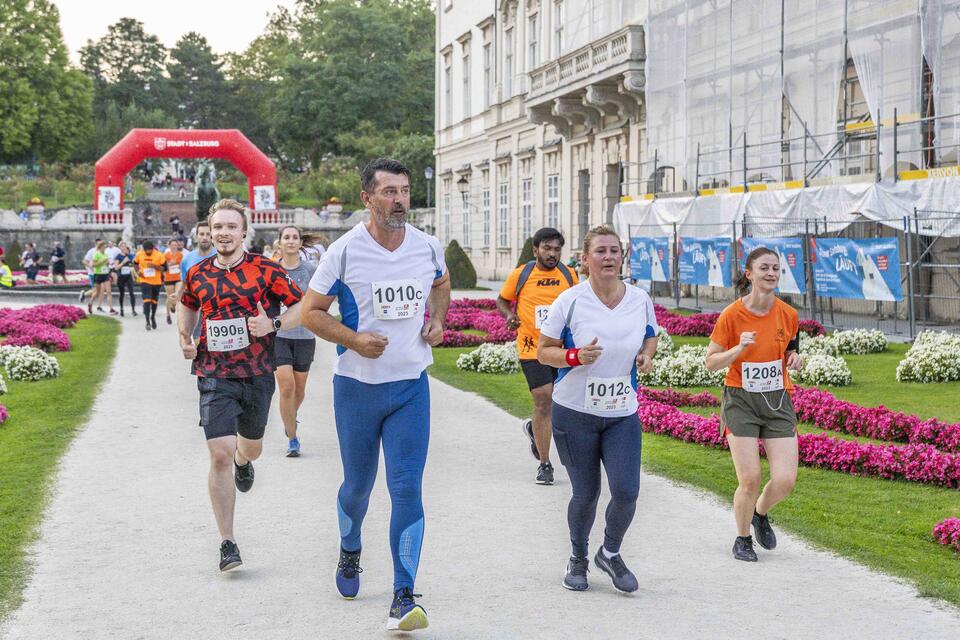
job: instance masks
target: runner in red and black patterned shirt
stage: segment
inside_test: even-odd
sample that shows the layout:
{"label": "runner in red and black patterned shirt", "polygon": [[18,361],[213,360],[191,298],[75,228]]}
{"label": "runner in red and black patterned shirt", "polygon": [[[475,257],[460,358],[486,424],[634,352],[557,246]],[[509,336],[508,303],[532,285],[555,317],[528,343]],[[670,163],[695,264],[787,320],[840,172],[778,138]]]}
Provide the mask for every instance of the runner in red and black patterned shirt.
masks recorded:
{"label": "runner in red and black patterned shirt", "polygon": [[[254,478],[252,461],[258,458],[262,450],[262,440],[275,387],[272,335],[277,329],[292,329],[300,324],[300,300],[303,294],[280,265],[259,255],[245,253],[242,243],[248,229],[244,206],[235,200],[221,200],[212,206],[208,220],[217,254],[193,266],[187,273],[177,310],[180,345],[185,358],[193,361],[192,371],[196,375],[200,397],[200,425],[204,428],[211,459],[209,491],[221,538],[220,569],[226,571],[242,564],[233,533],[233,516],[237,489],[245,493],[252,487]],[[194,343],[193,334],[198,321],[203,323],[199,343]],[[281,315],[281,304],[288,308]]]}

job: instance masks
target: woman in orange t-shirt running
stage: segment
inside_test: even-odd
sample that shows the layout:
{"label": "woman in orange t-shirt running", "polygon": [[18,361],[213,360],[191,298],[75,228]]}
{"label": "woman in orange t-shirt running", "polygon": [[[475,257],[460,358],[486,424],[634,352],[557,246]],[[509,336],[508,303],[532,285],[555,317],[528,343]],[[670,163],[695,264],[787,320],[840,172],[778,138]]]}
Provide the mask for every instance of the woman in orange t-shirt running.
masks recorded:
{"label": "woman in orange t-shirt running", "polygon": [[[706,358],[706,368],[712,372],[728,367],[724,383],[721,416],[721,423],[730,448],[739,484],[734,496],[734,510],[738,532],[732,553],[737,560],[757,561],[750,530],[752,523],[759,545],[768,550],[776,547],[776,538],[768,518],[769,510],[789,495],[796,482],[798,460],[797,421],[791,398],[793,388],[788,371],[801,369],[803,362],[798,352],[799,317],[796,310],[775,296],[781,272],[777,252],[760,246],[748,255],[744,272],[738,276],[735,285],[742,296],[722,311],[711,335]],[[760,493],[761,473],[758,439],[763,440],[771,478]]]}

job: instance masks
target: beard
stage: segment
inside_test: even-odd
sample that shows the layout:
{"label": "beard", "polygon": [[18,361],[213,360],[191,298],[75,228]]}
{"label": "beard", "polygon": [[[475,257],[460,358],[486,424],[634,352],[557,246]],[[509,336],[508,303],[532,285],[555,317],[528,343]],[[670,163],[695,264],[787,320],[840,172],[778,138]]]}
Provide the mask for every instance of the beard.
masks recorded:
{"label": "beard", "polygon": [[394,209],[385,212],[379,216],[383,225],[384,226],[390,229],[401,229],[405,227],[407,220],[407,209]]}

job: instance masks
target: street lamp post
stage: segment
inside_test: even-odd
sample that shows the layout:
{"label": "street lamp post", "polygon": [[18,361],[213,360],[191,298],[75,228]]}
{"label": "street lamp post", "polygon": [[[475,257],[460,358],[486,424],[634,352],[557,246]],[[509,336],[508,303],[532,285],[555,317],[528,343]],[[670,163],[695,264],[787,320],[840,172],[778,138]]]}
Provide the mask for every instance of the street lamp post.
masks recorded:
{"label": "street lamp post", "polygon": [[430,204],[431,184],[434,173],[432,166],[427,166],[424,171],[424,175],[426,180],[427,192],[427,208],[430,208]]}

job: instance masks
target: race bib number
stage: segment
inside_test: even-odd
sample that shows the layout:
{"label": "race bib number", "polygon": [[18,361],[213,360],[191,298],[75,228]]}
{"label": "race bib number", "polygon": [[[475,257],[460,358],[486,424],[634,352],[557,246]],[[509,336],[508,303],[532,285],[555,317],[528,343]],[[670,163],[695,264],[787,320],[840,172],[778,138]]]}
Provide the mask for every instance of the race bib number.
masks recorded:
{"label": "race bib number", "polygon": [[744,390],[751,392],[763,392],[783,390],[783,368],[781,359],[768,362],[758,363],[742,362],[742,382]]}
{"label": "race bib number", "polygon": [[144,268],[143,272],[143,276],[146,278],[150,278],[155,277],[156,273],[156,270],[151,267],[147,267],[149,268]]}
{"label": "race bib number", "polygon": [[239,350],[249,346],[250,342],[247,329],[246,318],[237,318],[221,320],[206,320],[207,350],[213,352],[219,352]]}
{"label": "race bib number", "polygon": [[168,273],[173,274],[179,274],[180,272],[180,266],[181,265],[178,264],[174,265],[168,265]]}
{"label": "race bib number", "polygon": [[546,319],[551,305],[537,305],[535,308],[535,327],[539,330]]}
{"label": "race bib number", "polygon": [[422,314],[424,298],[422,283],[419,279],[403,279],[405,280],[384,281],[372,283],[372,295],[374,318],[384,320],[398,320],[421,316]]}
{"label": "race bib number", "polygon": [[622,376],[610,378],[587,377],[585,393],[585,408],[589,410],[604,412],[622,411],[628,409],[630,396],[636,393],[632,386],[630,376]]}
{"label": "race bib number", "polygon": [[121,267],[120,271],[121,275],[130,275],[131,271],[131,267],[123,266],[125,267]]}

